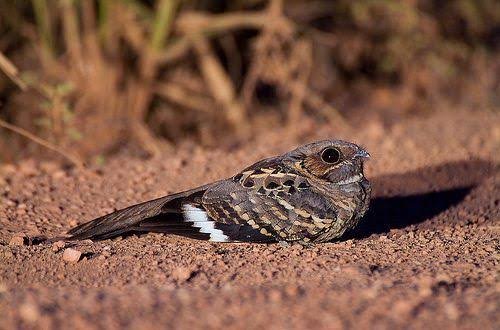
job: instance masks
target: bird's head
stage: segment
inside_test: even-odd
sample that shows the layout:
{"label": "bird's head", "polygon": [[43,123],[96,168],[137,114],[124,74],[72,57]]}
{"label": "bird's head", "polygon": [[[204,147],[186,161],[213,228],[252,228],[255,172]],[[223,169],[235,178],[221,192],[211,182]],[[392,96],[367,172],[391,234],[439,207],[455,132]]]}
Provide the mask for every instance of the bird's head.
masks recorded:
{"label": "bird's head", "polygon": [[325,140],[304,145],[284,155],[284,161],[304,175],[326,181],[334,184],[343,185],[357,182],[363,179],[363,162],[370,157],[368,152],[356,144],[340,140]]}

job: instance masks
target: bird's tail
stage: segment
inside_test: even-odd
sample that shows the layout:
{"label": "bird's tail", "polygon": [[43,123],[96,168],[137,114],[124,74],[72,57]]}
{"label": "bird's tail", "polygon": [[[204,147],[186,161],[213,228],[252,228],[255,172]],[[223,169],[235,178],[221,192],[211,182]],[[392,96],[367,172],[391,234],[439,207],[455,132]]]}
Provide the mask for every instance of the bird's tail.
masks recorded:
{"label": "bird's tail", "polygon": [[205,190],[203,186],[197,189],[177,194],[167,196],[135,205],[126,208],[103,216],[75,227],[68,231],[68,240],[81,240],[85,239],[100,240],[138,232],[185,232],[186,236],[203,239],[205,236],[196,234],[193,230],[188,230],[189,226],[184,219],[182,212],[183,205],[190,203],[198,203],[201,196]]}

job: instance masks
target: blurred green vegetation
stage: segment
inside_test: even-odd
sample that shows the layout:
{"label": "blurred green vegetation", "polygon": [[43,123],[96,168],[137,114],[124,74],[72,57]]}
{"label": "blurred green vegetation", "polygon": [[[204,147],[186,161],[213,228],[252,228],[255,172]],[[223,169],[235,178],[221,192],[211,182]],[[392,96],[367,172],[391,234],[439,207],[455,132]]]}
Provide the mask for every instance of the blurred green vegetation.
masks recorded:
{"label": "blurred green vegetation", "polygon": [[[167,140],[170,145],[187,138],[208,145],[250,136],[263,127],[261,116],[268,116],[270,125],[284,121],[292,129],[304,115],[343,121],[356,111],[374,112],[381,116],[403,115],[462,106],[472,109],[497,109],[499,105],[500,47],[500,2],[493,0],[407,0],[403,1],[383,0],[298,0],[280,1],[245,0],[231,1],[197,0],[88,0],[33,0],[29,1],[1,1],[0,6],[0,52],[18,68],[18,80],[29,87],[22,91],[11,81],[13,73],[0,76],[0,118],[30,131],[64,148],[69,148],[86,158],[113,152],[125,142],[136,142],[151,154],[158,152]],[[19,150],[25,150],[26,142],[9,132],[0,131],[0,145],[3,159],[13,159]]]}

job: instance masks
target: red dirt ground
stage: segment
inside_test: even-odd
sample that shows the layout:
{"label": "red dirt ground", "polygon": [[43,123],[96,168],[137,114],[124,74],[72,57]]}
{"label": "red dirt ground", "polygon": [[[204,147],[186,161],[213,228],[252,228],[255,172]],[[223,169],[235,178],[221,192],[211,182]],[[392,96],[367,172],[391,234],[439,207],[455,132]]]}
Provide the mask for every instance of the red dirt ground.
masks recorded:
{"label": "red dirt ground", "polygon": [[[144,161],[124,153],[107,160],[105,165],[87,170],[64,169],[55,163],[27,160],[15,166],[3,166],[0,177],[0,328],[199,328],[363,328],[500,329],[499,241],[500,175],[500,115],[493,113],[444,112],[425,118],[415,118],[388,128],[374,121],[361,128],[339,128],[307,122],[293,134],[277,129],[229,152],[221,150],[206,151],[186,143],[175,152],[157,159]],[[210,243],[157,234],[96,242],[81,242],[72,247],[84,254],[78,263],[63,261],[63,249],[56,252],[47,244],[8,245],[15,233],[25,233],[30,239],[38,235],[54,236],[77,224],[124,206],[226,177],[260,158],[283,152],[301,143],[327,137],[336,137],[354,141],[366,147],[372,155],[366,174],[375,187],[372,206],[362,225],[346,239],[309,248],[281,246],[277,244],[232,244]]]}

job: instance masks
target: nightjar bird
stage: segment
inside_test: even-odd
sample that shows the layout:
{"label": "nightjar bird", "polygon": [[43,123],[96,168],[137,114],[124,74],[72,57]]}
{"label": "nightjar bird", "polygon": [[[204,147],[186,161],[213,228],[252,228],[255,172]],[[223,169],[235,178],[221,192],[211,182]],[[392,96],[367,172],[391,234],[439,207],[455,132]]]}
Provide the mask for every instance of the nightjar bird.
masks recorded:
{"label": "nightjar bird", "polygon": [[258,242],[273,241],[292,243],[309,244],[328,241],[339,237],[356,226],[369,207],[371,188],[363,173],[363,163],[369,156],[368,152],[355,144],[339,140],[325,140],[304,145],[282,155],[262,160],[252,165],[230,178],[202,186],[191,190],[170,195],[129,207],[101,217],[71,229],[69,239],[103,239],[135,233],[160,232],[219,242],[248,241]]}

